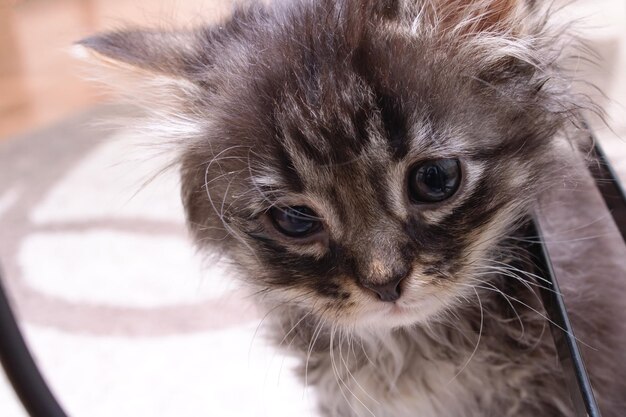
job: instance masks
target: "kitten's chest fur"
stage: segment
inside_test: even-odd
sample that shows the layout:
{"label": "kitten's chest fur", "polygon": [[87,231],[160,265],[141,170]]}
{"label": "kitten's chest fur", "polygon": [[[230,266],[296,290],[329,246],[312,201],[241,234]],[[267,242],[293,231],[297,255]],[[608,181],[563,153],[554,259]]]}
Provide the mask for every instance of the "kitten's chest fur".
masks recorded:
{"label": "kitten's chest fur", "polygon": [[[306,384],[316,389],[322,414],[326,416],[428,417],[499,416],[571,415],[567,395],[545,319],[533,310],[538,302],[533,292],[517,290],[516,298],[533,309],[515,306],[516,313],[495,293],[480,294],[483,308],[482,319],[479,309],[470,306],[439,322],[384,333],[348,332],[330,328],[315,322],[301,324],[294,329],[283,343],[299,354],[302,360],[300,372]],[[282,337],[293,325],[297,312],[283,316]]]}

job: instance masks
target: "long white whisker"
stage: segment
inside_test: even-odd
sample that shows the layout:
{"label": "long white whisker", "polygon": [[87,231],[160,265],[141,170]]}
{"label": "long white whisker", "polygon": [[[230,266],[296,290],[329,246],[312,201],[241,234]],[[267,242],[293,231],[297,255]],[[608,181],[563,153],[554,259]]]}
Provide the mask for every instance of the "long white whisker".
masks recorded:
{"label": "long white whisker", "polygon": [[323,327],[326,323],[326,319],[322,319],[320,318],[316,327],[312,335],[307,352],[305,364],[305,388],[308,387],[308,367],[312,352],[317,341],[322,331]]}
{"label": "long white whisker", "polygon": [[453,377],[448,383],[449,384],[457,378],[466,368],[469,364],[471,360],[475,355],[478,349],[480,342],[482,334],[484,321],[484,315],[482,303],[478,293],[474,287],[474,290],[479,304],[480,312],[480,325],[478,337],[476,344],[470,356],[462,367]]}
{"label": "long white whisker", "polygon": [[[360,390],[369,398],[377,404],[381,404],[375,399],[365,390],[354,376],[350,370],[348,364],[344,358],[342,352],[342,344],[344,343],[340,343],[339,346],[339,354],[340,358],[349,377],[353,378],[352,379]],[[343,332],[344,335],[346,335],[346,332]]]}
{"label": "long white whisker", "polygon": [[[589,348],[597,351],[598,349],[582,341],[562,327],[540,312],[529,305],[514,297],[507,295],[511,300],[516,302],[524,306],[537,314],[556,327],[562,331],[575,339],[575,340]],[[473,288],[481,288],[486,290],[493,291],[493,289],[488,287],[483,287],[478,285],[474,285]]]}

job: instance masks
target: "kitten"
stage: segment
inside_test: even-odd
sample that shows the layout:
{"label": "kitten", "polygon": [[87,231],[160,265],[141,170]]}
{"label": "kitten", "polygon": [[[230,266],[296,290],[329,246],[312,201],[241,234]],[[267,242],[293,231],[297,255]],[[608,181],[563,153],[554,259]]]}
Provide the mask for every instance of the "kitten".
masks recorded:
{"label": "kitten", "polygon": [[[182,195],[190,229],[202,250],[226,254],[268,312],[276,341],[301,357],[303,381],[319,390],[319,408],[324,416],[428,417],[433,416],[570,416],[575,415],[536,290],[542,283],[523,271],[529,267],[523,235],[528,214],[538,207],[538,198],[584,170],[579,163],[578,110],[588,104],[571,90],[571,81],[561,67],[563,52],[572,38],[555,23],[551,12],[533,0],[293,0],[239,8],[226,22],[215,26],[176,31],[124,30],[87,38],[78,45],[118,74],[114,82],[152,114],[148,133],[175,140],[175,156],[182,174]],[[580,338],[596,349],[582,345],[604,417],[626,416],[625,318],[618,296],[626,294],[626,286],[608,273],[594,277],[572,278],[562,284]],[[577,196],[561,191],[558,202]],[[572,247],[565,255],[577,259]]]}

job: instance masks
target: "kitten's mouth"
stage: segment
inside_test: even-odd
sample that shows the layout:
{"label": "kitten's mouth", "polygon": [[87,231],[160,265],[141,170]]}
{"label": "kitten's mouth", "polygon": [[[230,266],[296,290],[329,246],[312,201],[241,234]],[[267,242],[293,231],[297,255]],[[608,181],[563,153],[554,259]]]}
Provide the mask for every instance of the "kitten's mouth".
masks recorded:
{"label": "kitten's mouth", "polygon": [[390,314],[395,316],[400,315],[408,314],[414,311],[414,308],[408,307],[410,306],[403,305],[397,302],[392,302],[394,303],[387,303],[388,309],[387,314]]}
{"label": "kitten's mouth", "polygon": [[377,327],[381,326],[383,327],[394,328],[413,325],[425,319],[424,315],[420,308],[420,304],[410,305],[400,302],[385,302],[378,305],[362,316],[360,321],[366,325],[373,325]]}
{"label": "kitten's mouth", "polygon": [[420,301],[412,300],[409,302],[401,299],[394,302],[389,302],[379,303],[364,316],[364,322],[375,323],[395,328],[396,327],[409,326],[427,321],[437,314],[445,307],[441,300],[436,297],[426,297],[420,297]]}
{"label": "kitten's mouth", "polygon": [[396,319],[405,319],[414,316],[419,315],[420,308],[419,304],[414,305],[410,305],[405,302],[399,301],[394,302],[390,302],[378,303],[367,311],[364,315],[367,319],[384,320],[391,318]]}

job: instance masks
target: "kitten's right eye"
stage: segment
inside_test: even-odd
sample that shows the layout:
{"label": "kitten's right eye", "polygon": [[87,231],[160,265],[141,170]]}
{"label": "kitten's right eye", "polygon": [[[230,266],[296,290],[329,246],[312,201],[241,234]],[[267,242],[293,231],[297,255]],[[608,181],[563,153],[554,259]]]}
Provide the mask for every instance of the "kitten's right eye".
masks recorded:
{"label": "kitten's right eye", "polygon": [[418,203],[434,203],[443,201],[455,194],[459,187],[461,180],[461,166],[459,160],[452,158],[444,159],[430,160],[423,162],[411,171],[409,181],[409,189],[412,200]]}
{"label": "kitten's right eye", "polygon": [[322,228],[322,224],[319,218],[313,210],[305,206],[294,206],[290,207],[273,207],[268,213],[276,229],[283,234],[289,237],[300,238],[308,236],[318,231]]}

